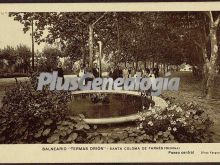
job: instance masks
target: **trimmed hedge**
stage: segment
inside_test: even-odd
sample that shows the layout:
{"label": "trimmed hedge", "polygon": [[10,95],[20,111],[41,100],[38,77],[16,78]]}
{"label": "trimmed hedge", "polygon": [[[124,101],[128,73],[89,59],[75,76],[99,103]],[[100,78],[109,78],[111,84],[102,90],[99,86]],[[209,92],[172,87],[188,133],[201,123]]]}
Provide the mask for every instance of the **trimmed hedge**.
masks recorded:
{"label": "trimmed hedge", "polygon": [[21,77],[26,77],[29,75],[26,73],[0,73],[0,78],[8,78]]}

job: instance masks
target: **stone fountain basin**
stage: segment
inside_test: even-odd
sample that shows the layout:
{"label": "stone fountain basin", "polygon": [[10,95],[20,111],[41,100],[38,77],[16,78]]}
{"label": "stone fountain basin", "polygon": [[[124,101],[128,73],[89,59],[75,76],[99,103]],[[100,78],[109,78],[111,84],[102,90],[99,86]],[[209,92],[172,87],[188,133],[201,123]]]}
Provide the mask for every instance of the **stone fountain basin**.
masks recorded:
{"label": "stone fountain basin", "polygon": [[[85,118],[84,121],[88,124],[113,124],[129,122],[135,121],[140,117],[137,113],[135,114],[129,115],[117,117],[99,118],[98,119],[94,118]],[[120,90],[122,91],[108,90],[97,90],[89,91],[91,90],[87,90],[83,91],[75,91],[71,93],[74,95],[84,94],[99,93],[104,93],[121,94],[125,94],[129,95],[140,96],[140,92],[134,91],[128,91]],[[152,98],[155,102],[155,106],[158,106],[162,108],[160,109],[164,109],[167,108],[168,105],[166,101],[160,97],[156,96],[153,96]],[[145,112],[147,112],[146,110]]]}

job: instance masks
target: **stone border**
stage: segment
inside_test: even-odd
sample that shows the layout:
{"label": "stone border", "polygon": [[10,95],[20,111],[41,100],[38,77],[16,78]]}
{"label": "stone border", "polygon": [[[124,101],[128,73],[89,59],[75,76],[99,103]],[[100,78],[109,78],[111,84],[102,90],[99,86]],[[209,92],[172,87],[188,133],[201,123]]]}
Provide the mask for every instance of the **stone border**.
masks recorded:
{"label": "stone border", "polygon": [[[123,123],[137,120],[139,117],[139,115],[137,114],[133,114],[131,115],[130,115],[119,117],[99,118],[101,119],[88,118],[84,119],[85,122],[89,124],[108,124]],[[126,91],[120,90],[122,91],[108,90],[102,90],[92,91],[88,90],[86,91],[75,91],[71,93],[74,95],[83,94],[100,93],[105,93],[122,94],[126,94],[131,95],[140,96],[140,92],[134,91]],[[153,96],[153,100],[155,101],[155,106],[159,106],[163,109],[165,109],[168,105],[165,100],[159,97],[155,96]]]}

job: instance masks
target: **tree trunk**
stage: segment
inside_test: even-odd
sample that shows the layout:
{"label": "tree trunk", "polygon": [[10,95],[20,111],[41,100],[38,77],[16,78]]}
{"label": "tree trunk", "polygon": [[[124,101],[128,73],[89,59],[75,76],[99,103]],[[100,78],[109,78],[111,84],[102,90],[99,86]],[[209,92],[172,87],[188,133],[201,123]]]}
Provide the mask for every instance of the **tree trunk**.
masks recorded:
{"label": "tree trunk", "polygon": [[206,61],[203,66],[202,73],[202,90],[203,96],[207,96],[207,85],[208,73],[209,75],[208,70],[208,65],[209,61]]}
{"label": "tree trunk", "polygon": [[135,71],[137,71],[138,67],[138,58],[136,58],[136,62],[134,63],[136,63],[135,67]]}
{"label": "tree trunk", "polygon": [[121,53],[119,52],[121,51],[120,44],[120,33],[119,22],[117,18],[117,44],[118,52],[118,56],[119,58]]}
{"label": "tree trunk", "polygon": [[93,25],[89,25],[89,65],[92,69],[93,65]]}
{"label": "tree trunk", "polygon": [[155,57],[153,55],[152,67],[153,68],[154,68],[155,62]]}
{"label": "tree trunk", "polygon": [[145,61],[144,63],[144,67],[146,70],[147,66],[147,61]]}
{"label": "tree trunk", "polygon": [[34,72],[34,33],[33,35],[34,31],[34,23],[32,22],[34,22],[32,18],[31,24],[32,23],[31,27],[32,25],[32,31],[31,35],[32,39],[32,68]]}
{"label": "tree trunk", "polygon": [[153,62],[149,61],[149,66],[151,70],[152,67],[152,63]]}
{"label": "tree trunk", "polygon": [[82,59],[82,63],[84,67],[85,65],[85,51],[84,47],[81,47]]}
{"label": "tree trunk", "polygon": [[207,96],[205,96],[209,99],[213,98],[214,84],[216,73],[216,68],[218,53],[217,36],[217,28],[216,26],[212,24],[211,28],[210,29],[210,33],[211,49],[211,55],[208,68],[208,72],[207,87]]}

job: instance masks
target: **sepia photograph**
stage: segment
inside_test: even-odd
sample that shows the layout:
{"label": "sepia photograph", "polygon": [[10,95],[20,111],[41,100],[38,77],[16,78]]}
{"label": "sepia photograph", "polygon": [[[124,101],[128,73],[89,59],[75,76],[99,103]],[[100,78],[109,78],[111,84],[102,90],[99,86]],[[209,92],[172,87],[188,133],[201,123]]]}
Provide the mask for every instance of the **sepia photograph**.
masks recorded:
{"label": "sepia photograph", "polygon": [[76,12],[0,12],[1,23],[0,28],[0,144],[118,144],[168,143],[220,143],[220,137],[220,79],[220,54],[219,50],[220,42],[220,11],[156,11]]}

